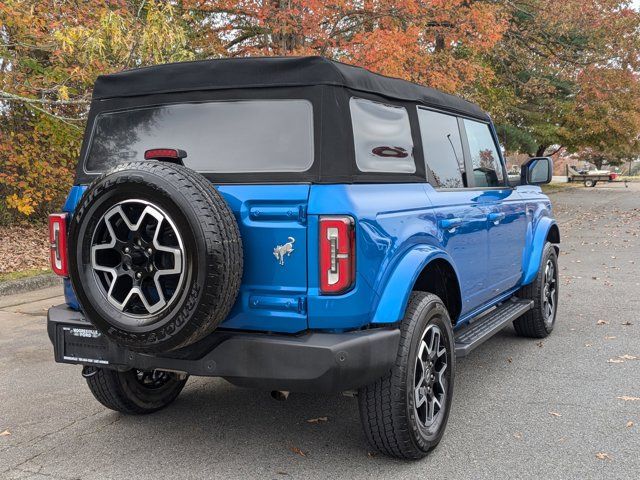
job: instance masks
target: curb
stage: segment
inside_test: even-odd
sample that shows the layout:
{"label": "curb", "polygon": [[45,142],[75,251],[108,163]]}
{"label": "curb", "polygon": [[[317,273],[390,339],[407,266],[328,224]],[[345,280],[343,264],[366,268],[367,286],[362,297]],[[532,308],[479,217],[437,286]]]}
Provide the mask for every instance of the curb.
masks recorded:
{"label": "curb", "polygon": [[0,296],[10,295],[19,293],[23,293],[31,291],[50,287],[60,285],[63,283],[61,278],[54,274],[44,274],[25,278],[3,282],[0,282]]}

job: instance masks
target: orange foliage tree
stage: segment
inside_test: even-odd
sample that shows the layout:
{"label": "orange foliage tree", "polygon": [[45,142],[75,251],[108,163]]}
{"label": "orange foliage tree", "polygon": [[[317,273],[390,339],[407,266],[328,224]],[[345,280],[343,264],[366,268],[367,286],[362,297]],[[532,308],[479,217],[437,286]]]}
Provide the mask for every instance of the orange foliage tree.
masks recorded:
{"label": "orange foliage tree", "polygon": [[11,0],[0,4],[0,221],[30,216],[41,217],[61,204],[72,180],[79,151],[93,83],[99,74],[147,64],[190,59],[195,55],[186,48],[187,38],[184,24],[171,4],[159,1],[139,2],[135,5],[126,1],[63,2]]}
{"label": "orange foliage tree", "polygon": [[497,3],[462,0],[401,0],[392,2],[369,0],[360,1],[348,0],[273,0],[267,1],[193,0],[183,2],[185,8],[199,22],[203,17],[210,20],[207,41],[214,37],[220,54],[234,56],[257,55],[322,55],[362,66],[383,74],[400,77],[451,92],[458,92],[478,81],[488,81],[493,74],[483,61],[483,55],[492,49],[501,38],[507,23]]}
{"label": "orange foliage tree", "polygon": [[82,137],[92,85],[97,75],[150,64],[182,60],[254,55],[322,55],[465,96],[479,103],[495,117],[507,149],[535,154],[563,146],[573,151],[587,146],[605,152],[635,151],[640,130],[639,80],[640,14],[629,7],[629,0],[566,0],[560,4],[554,0],[247,0],[97,0],[89,2],[56,2],[49,0],[0,0],[0,222],[8,210],[12,217],[40,216],[60,204],[71,180]]}
{"label": "orange foliage tree", "polygon": [[570,151],[591,147],[617,155],[620,150],[635,150],[638,155],[637,143],[640,126],[640,15],[627,0],[572,0],[559,3],[555,0],[516,0],[504,3],[509,24],[502,39],[489,57],[496,75],[491,96],[503,107],[496,112],[496,120],[501,126],[501,139],[513,150],[539,155],[551,153],[565,147]]}

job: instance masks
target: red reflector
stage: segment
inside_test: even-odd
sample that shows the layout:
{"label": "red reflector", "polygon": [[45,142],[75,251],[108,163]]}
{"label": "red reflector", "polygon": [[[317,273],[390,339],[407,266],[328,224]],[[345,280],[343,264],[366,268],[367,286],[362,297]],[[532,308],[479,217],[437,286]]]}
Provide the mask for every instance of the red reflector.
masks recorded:
{"label": "red reflector", "polygon": [[157,148],[155,149],[150,149],[145,151],[144,156],[144,160],[154,160],[171,159],[176,160],[186,158],[187,155],[185,151],[177,149],[163,148]]}
{"label": "red reflector", "polygon": [[66,227],[67,213],[57,213],[49,215],[49,229],[50,255],[51,267],[54,273],[61,276],[68,276],[67,255],[67,234]]}
{"label": "red reflector", "polygon": [[320,251],[320,289],[322,294],[341,294],[352,288],[355,281],[355,231],[353,218],[348,216],[326,216],[320,218],[320,237],[319,241]]}

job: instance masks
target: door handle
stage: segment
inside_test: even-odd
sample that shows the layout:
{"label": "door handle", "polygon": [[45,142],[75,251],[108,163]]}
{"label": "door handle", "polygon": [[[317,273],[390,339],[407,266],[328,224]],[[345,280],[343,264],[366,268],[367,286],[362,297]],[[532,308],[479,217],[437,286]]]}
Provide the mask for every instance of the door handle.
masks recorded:
{"label": "door handle", "polygon": [[456,218],[452,218],[440,219],[438,223],[439,223],[440,228],[447,230],[453,230],[463,224],[463,220],[462,218],[454,217]]}
{"label": "door handle", "polygon": [[493,213],[489,213],[487,219],[491,222],[492,222],[496,225],[505,218],[505,214],[502,212],[491,212]]}

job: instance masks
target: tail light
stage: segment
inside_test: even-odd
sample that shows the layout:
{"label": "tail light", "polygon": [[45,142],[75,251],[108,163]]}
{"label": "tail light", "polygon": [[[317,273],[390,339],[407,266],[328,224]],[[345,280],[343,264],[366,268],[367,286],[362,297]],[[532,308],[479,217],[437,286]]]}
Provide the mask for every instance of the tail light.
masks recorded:
{"label": "tail light", "polygon": [[144,151],[144,160],[154,160],[165,161],[182,164],[182,160],[187,157],[187,153],[183,150],[170,148],[156,148]]}
{"label": "tail light", "polygon": [[67,234],[66,227],[67,213],[57,213],[49,215],[49,231],[51,267],[54,273],[61,276],[68,276],[67,250]]}
{"label": "tail light", "polygon": [[353,218],[348,216],[326,216],[320,218],[320,289],[322,294],[338,294],[346,292],[353,286],[355,279],[355,234]]}

